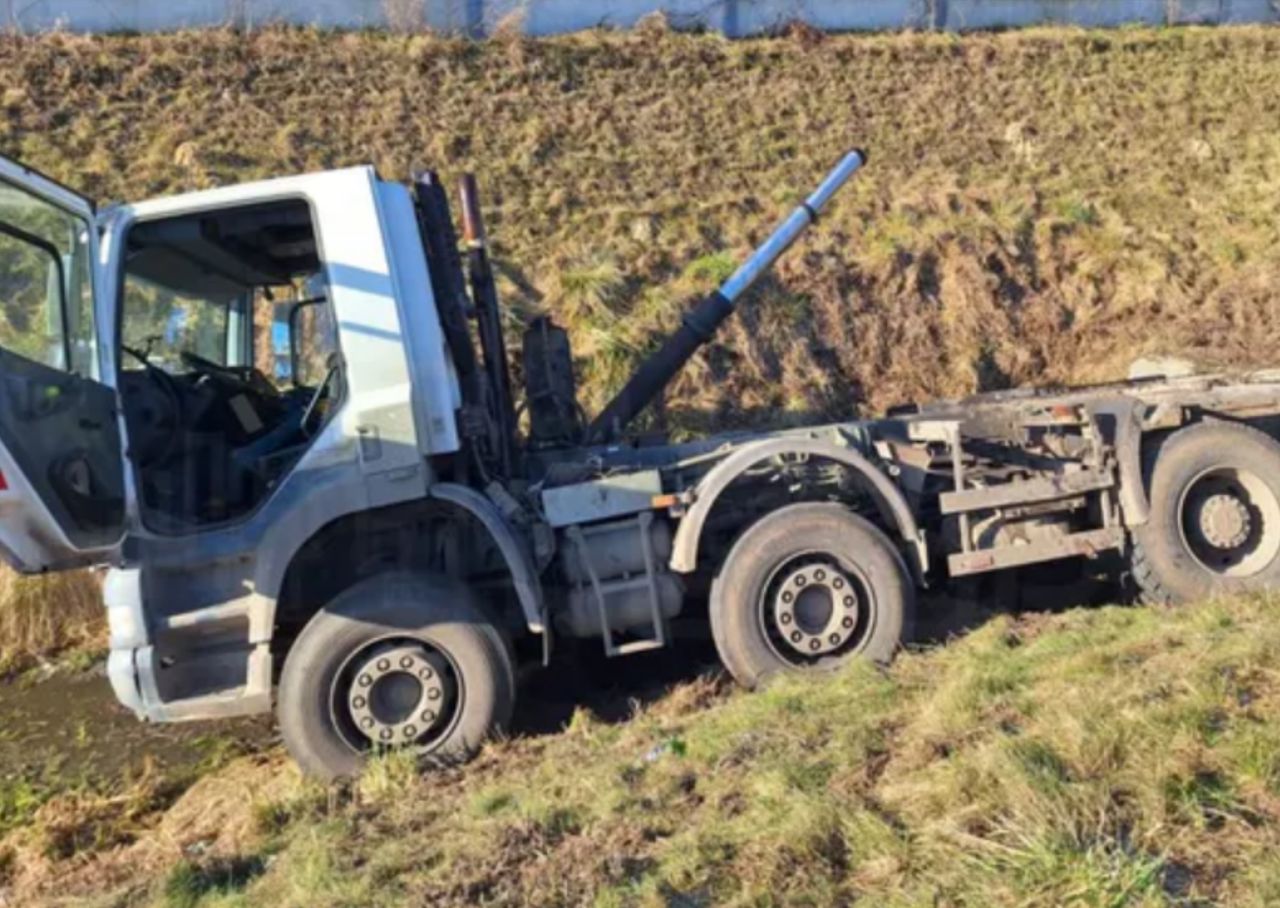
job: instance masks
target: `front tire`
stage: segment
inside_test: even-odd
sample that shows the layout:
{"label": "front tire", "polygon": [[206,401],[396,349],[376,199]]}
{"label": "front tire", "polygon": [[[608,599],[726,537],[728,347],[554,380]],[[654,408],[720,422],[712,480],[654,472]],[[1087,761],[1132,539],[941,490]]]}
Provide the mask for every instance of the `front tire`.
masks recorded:
{"label": "front tire", "polygon": [[857,657],[888,663],[910,627],[914,606],[914,585],[898,552],[883,532],[867,520],[834,503],[800,503],[771,512],[749,527],[735,543],[711,589],[710,618],[717,649],[727,669],[739,683],[752,688],[778,672],[832,670]]}
{"label": "front tire", "polygon": [[364,579],[343,592],[308,622],[288,654],[280,682],[277,710],[282,735],[289,752],[307,774],[329,780],[357,775],[371,754],[390,749],[409,749],[427,759],[455,762],[471,758],[485,740],[501,730],[512,716],[516,684],[509,646],[499,628],[488,618],[465,585],[445,577],[398,572]]}
{"label": "front tire", "polygon": [[1214,421],[1199,423],[1175,432],[1158,448],[1149,483],[1150,514],[1147,524],[1135,529],[1131,565],[1134,578],[1145,601],[1167,604],[1183,603],[1219,595],[1280,588],[1280,445],[1271,437],[1247,425]]}

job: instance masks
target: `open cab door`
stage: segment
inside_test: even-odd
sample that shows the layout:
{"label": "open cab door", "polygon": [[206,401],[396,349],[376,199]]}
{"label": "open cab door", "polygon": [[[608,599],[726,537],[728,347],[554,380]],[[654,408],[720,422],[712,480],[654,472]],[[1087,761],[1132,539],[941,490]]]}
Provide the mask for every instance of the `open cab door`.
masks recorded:
{"label": "open cab door", "polygon": [[6,158],[0,157],[0,556],[23,573],[63,569],[109,560],[123,538],[126,512],[122,445],[114,389],[100,381],[94,298],[106,283],[98,273],[98,239],[93,203],[70,190]]}

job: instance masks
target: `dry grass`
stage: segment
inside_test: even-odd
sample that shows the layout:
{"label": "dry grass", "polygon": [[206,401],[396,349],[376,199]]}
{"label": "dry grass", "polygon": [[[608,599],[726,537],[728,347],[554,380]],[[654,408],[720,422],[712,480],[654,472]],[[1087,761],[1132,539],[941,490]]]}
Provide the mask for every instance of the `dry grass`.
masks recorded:
{"label": "dry grass", "polygon": [[304,783],[278,758],[240,760],[196,784],[172,804],[141,782],[117,798],[63,797],[3,842],[11,869],[5,894],[14,904],[152,904],[157,906],[576,905],[618,906],[826,904],[925,905],[1274,905],[1280,896],[1280,632],[1275,597],[1204,604],[1180,610],[1109,608],[996,620],[947,647],[902,657],[887,674],[861,664],[829,679],[788,679],[756,695],[735,691],[714,678],[687,683],[619,725],[580,712],[562,733],[492,745],[469,767],[419,779],[403,758],[376,763],[359,785],[342,793]]}
{"label": "dry grass", "polygon": [[9,832],[0,843],[0,898],[10,905],[60,904],[99,900],[105,904],[136,904],[139,892],[151,888],[150,882],[180,872],[184,862],[198,855],[203,874],[210,875],[220,863],[234,864],[236,856],[249,847],[261,848],[266,820],[258,816],[264,804],[276,808],[311,791],[281,755],[227,761],[216,758],[198,779],[190,773],[170,774],[149,765],[110,788],[79,786],[60,792],[44,792],[26,822]]}
{"label": "dry grass", "polygon": [[665,32],[659,24],[631,33],[477,43],[426,36],[279,30],[128,37],[0,38],[0,147],[102,198],[128,198],[365,161],[398,178],[417,164],[481,173],[514,327],[542,307],[572,322],[588,411],[597,408],[704,282],[689,279],[700,259],[739,256],[853,143],[868,146],[872,159],[812,238],[786,260],[756,300],[690,368],[669,394],[668,423],[678,430],[828,415],[982,388],[1120,376],[1136,355],[1160,351],[1237,365],[1270,363],[1280,335],[1274,292],[1280,278],[1280,141],[1276,93],[1260,88],[1280,83],[1280,31],[1263,27],[1110,31],[1038,30],[996,35],[797,36],[738,42]]}
{"label": "dry grass", "polygon": [[106,643],[105,617],[99,579],[88,571],[30,577],[21,577],[0,566],[0,672],[6,673],[27,667],[40,660],[73,652],[95,652],[104,648]]}

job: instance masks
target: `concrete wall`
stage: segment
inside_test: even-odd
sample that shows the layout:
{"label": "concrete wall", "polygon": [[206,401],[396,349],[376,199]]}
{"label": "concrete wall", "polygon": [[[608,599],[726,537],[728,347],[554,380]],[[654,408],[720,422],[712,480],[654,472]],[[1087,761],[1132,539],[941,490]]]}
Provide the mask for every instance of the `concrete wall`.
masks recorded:
{"label": "concrete wall", "polygon": [[234,24],[245,28],[280,22],[327,27],[361,28],[370,27],[420,28],[480,35],[515,15],[526,33],[540,35],[568,32],[599,26],[627,27],[654,10],[663,10],[678,28],[712,28],[734,37],[766,32],[792,20],[803,20],[818,28],[833,30],[901,29],[974,29],[1057,23],[1104,27],[1134,23],[1157,24],[1280,22],[1280,0],[664,0],[408,0],[0,0],[0,25],[26,32],[62,28],[74,31],[151,31]]}

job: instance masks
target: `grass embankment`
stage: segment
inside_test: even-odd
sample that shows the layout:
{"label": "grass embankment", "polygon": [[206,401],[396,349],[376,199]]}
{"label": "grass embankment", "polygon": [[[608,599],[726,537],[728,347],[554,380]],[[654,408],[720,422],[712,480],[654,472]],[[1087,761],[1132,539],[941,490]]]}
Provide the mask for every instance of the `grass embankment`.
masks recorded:
{"label": "grass embankment", "polygon": [[[40,822],[7,838],[10,894],[21,904],[92,895],[102,903],[180,906],[774,904],[1022,905],[1275,904],[1280,896],[1280,599],[1212,603],[1180,610],[1110,608],[993,621],[966,638],[929,652],[905,655],[886,674],[862,665],[826,680],[789,680],[753,695],[706,680],[682,685],[626,722],[609,725],[581,712],[562,734],[494,744],[470,767],[420,779],[394,759],[376,765],[346,799],[302,783],[276,759],[241,762],[196,784],[168,813],[131,816],[128,836],[95,844],[93,829],[121,813],[83,802],[54,801],[41,810],[61,821],[62,838],[51,838]],[[79,839],[64,832],[80,810],[88,830]]]}
{"label": "grass embankment", "polygon": [[845,191],[831,213],[681,378],[668,396],[668,423],[679,429],[850,414],[853,410],[998,386],[1115,377],[1141,352],[1182,352],[1235,363],[1272,363],[1280,332],[1273,290],[1280,282],[1280,97],[1280,30],[1245,28],[1098,31],[1036,30],[996,35],[796,36],[737,42],[657,31],[476,43],[430,37],[278,30],[129,37],[0,37],[0,148],[100,198],[124,199],[367,161],[402,179],[414,165],[480,173],[514,331],[531,312],[548,309],[571,327],[587,411],[593,412],[678,316],[690,294],[709,288],[854,143],[871,149],[871,164]]}
{"label": "grass embankment", "polygon": [[664,419],[676,431],[841,417],[903,401],[1002,386],[1118,377],[1134,356],[1157,351],[1234,365],[1269,365],[1280,340],[1275,291],[1280,282],[1280,94],[1280,30],[1245,28],[1098,31],[1036,30],[997,35],[816,36],[734,42],[645,28],[629,33],[475,43],[429,37],[283,30],[122,37],[0,36],[0,149],[102,199],[127,199],[320,168],[373,161],[386,176],[403,177],[415,165],[481,173],[513,334],[534,311],[551,311],[572,330],[586,409],[595,412],[695,293],[710,289],[850,144],[863,144],[873,155],[825,220],[671,388]]}

